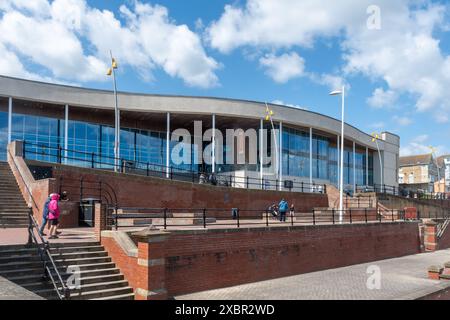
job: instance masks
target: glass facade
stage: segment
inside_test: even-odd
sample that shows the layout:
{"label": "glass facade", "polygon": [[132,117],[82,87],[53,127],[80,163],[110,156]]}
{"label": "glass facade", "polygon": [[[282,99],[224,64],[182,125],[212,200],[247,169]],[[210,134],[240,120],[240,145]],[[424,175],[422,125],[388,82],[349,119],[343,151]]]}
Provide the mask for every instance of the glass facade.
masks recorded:
{"label": "glass facade", "polygon": [[[310,135],[306,130],[302,130],[285,127],[283,129],[283,175],[287,176],[309,178],[310,174],[309,166],[310,162],[309,156],[310,152]],[[339,152],[336,144],[337,138],[332,139],[315,133],[312,136],[312,176],[313,180],[327,180],[336,185],[338,184],[339,169],[338,164]],[[357,148],[354,156],[352,146],[344,146],[344,184],[349,185],[353,185],[354,178],[357,185],[366,185],[366,151]],[[373,186],[373,158],[369,155],[369,184]],[[355,161],[355,175],[352,169]]]}
{"label": "glass facade", "polygon": [[[338,162],[339,154],[336,143],[337,137],[327,137],[313,131],[311,147],[309,129],[300,129],[283,126],[282,135],[282,170],[283,176],[309,178],[311,171],[313,180],[328,181],[336,185],[338,184]],[[73,120],[68,121],[68,158],[67,163],[82,166],[91,166],[93,159],[95,167],[112,168],[114,161],[114,130],[112,126]],[[43,116],[13,113],[12,120],[12,140],[22,140],[31,144],[27,146],[27,158],[42,161],[55,162],[58,157],[58,148],[64,148],[64,119],[60,119]],[[120,135],[121,140],[120,147],[121,158],[125,160],[135,162],[138,167],[145,168],[147,163],[163,171],[166,164],[166,132],[131,128],[121,128]],[[373,185],[373,154],[370,150],[367,160],[365,148],[357,148],[354,156],[352,145],[346,145],[344,153],[344,184],[353,185],[354,177],[357,185]],[[5,161],[8,129],[8,115],[3,105],[0,111],[0,159]],[[192,143],[187,149],[190,150],[191,164],[175,164],[172,160],[170,166],[177,170],[184,170],[197,171],[207,168],[194,164],[198,151]],[[238,165],[218,165],[218,172],[236,170]],[[245,165],[245,169],[255,171],[259,169],[256,165]],[[268,140],[268,156],[270,156],[272,147],[272,138]],[[169,146],[170,154],[178,142],[171,141]],[[269,131],[269,138],[273,134],[269,125],[264,125]],[[366,176],[367,162],[368,164],[368,182]],[[312,149],[312,160],[310,163],[310,149]],[[356,172],[353,171],[354,160]],[[223,154],[224,162],[227,156]],[[224,154],[227,149],[224,145]]]}

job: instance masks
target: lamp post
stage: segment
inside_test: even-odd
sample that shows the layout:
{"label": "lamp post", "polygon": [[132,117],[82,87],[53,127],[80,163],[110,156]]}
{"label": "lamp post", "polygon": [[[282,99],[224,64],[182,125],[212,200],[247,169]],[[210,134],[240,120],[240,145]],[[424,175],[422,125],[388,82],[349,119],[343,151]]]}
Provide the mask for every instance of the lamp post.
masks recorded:
{"label": "lamp post", "polygon": [[113,57],[112,52],[110,49],[111,62],[111,66],[107,72],[108,77],[112,75],[113,79],[114,98],[115,102],[115,132],[114,137],[115,135],[114,146],[114,171],[117,172],[120,164],[119,162],[120,156],[120,111],[118,107],[117,89],[115,71],[118,67],[115,59]]}
{"label": "lamp post", "polygon": [[[271,122],[272,129],[274,136],[275,149],[276,153],[275,152],[276,158],[275,163],[275,167],[278,178],[279,176],[279,160],[278,149],[277,138],[274,125],[273,122],[272,116],[274,115],[273,110],[269,109],[269,108],[266,102],[265,104],[266,106],[266,115],[265,120]],[[281,189],[281,181],[280,183],[280,191]]]}
{"label": "lamp post", "polygon": [[[382,163],[381,154],[379,146],[378,141],[380,138],[379,134],[375,133],[372,133],[372,142],[375,142],[377,147],[378,154],[380,165],[380,183],[382,189],[383,187],[383,168]],[[384,191],[382,190],[381,190],[382,192]]]}
{"label": "lamp post", "polygon": [[330,95],[334,96],[337,95],[341,95],[342,99],[341,114],[341,141],[340,162],[340,168],[339,191],[339,223],[343,223],[343,169],[344,147],[344,127],[345,121],[344,123],[345,101],[345,85],[344,87],[343,85],[341,90],[336,90],[331,92]]}

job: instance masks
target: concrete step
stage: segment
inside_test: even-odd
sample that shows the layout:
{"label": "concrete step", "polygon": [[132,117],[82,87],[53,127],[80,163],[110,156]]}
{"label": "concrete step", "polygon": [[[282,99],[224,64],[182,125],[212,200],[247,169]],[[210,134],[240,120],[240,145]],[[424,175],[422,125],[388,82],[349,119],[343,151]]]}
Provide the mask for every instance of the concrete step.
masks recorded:
{"label": "concrete step", "polygon": [[104,251],[104,247],[100,245],[93,245],[91,246],[84,246],[64,247],[51,247],[50,250],[52,254],[55,253],[69,253],[77,251],[84,251],[82,252],[91,251]]}
{"label": "concrete step", "polygon": [[[10,270],[4,271],[0,271],[0,275],[8,279],[14,277],[26,276],[37,275],[42,276],[43,272],[43,268],[41,267],[39,268],[29,268]],[[82,277],[90,277],[107,275],[120,274],[120,269],[113,267],[109,268],[104,268],[89,270],[82,270],[73,274],[78,274]],[[62,272],[61,274],[64,278],[72,275],[67,273]]]}
{"label": "concrete step", "polygon": [[121,286],[123,287],[118,287],[108,288],[96,290],[86,290],[91,288],[86,288],[85,287],[85,291],[79,292],[75,292],[71,293],[71,299],[76,300],[81,300],[94,299],[111,297],[121,295],[129,294],[133,293],[133,289],[131,287],[127,286]]}
{"label": "concrete step", "polygon": [[129,293],[127,294],[117,295],[113,296],[109,296],[98,298],[94,298],[90,300],[134,300],[134,293]]}
{"label": "concrete step", "polygon": [[71,252],[51,252],[51,254],[54,260],[69,260],[81,258],[94,258],[107,257],[108,255],[109,254],[105,251],[75,251]]}
{"label": "concrete step", "polygon": [[94,257],[84,258],[66,259],[62,260],[60,259],[56,259],[54,260],[56,265],[59,266],[81,265],[88,264],[94,264],[106,262],[111,262],[111,258],[107,256],[103,257]]}

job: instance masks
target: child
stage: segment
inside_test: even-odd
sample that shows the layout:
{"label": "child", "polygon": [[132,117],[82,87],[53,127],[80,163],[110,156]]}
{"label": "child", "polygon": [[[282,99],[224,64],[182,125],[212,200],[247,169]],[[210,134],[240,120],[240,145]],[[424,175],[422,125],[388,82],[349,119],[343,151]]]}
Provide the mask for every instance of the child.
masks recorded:
{"label": "child", "polygon": [[60,198],[60,194],[52,194],[51,200],[48,206],[48,213],[49,211],[48,217],[50,221],[51,228],[50,229],[50,235],[49,239],[56,239],[58,238],[57,233],[57,227],[59,222],[58,220],[60,215],[60,211],[58,202]]}

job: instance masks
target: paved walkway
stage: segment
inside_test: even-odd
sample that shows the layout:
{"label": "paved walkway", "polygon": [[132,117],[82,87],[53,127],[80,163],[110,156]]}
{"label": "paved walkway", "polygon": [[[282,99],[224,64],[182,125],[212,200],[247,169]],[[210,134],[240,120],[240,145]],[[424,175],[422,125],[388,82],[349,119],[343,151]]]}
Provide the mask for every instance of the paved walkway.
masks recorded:
{"label": "paved walkway", "polygon": [[[44,238],[51,243],[80,242],[95,241],[94,228],[68,228],[66,229],[61,229],[62,233],[59,237],[59,239],[48,240],[48,236]],[[26,244],[28,239],[28,229],[24,228],[0,228],[0,245],[5,245]]]}
{"label": "paved walkway", "polygon": [[0,300],[45,300],[41,297],[10,281],[0,276]]}
{"label": "paved walkway", "polygon": [[[251,300],[255,299],[308,300],[312,299],[327,300],[373,300],[416,299],[450,286],[450,281],[441,280],[441,281],[427,279],[427,268],[431,265],[441,265],[450,260],[450,249],[429,253],[425,253],[339,268],[254,283],[190,294],[176,297],[177,300]],[[368,289],[367,282],[372,273],[367,273],[369,266],[378,266],[380,271],[380,289]]]}

